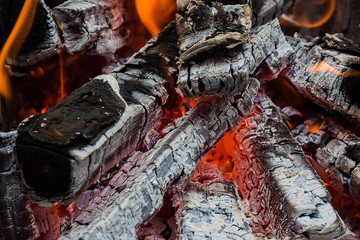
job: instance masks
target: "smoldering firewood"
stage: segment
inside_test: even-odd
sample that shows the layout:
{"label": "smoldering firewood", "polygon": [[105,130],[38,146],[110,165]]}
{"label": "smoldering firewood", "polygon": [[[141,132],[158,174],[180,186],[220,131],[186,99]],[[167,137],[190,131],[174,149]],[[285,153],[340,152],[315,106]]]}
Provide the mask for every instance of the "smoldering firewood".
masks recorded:
{"label": "smoldering firewood", "polygon": [[248,221],[244,214],[242,206],[240,202],[237,187],[232,181],[223,180],[221,176],[222,173],[218,170],[205,163],[200,162],[196,168],[193,180],[188,183],[185,188],[177,191],[174,195],[173,200],[173,204],[176,209],[177,231],[177,239],[255,239],[249,226]]}
{"label": "smoldering firewood", "polygon": [[341,219],[331,205],[331,198],[325,187],[303,154],[301,148],[291,136],[286,126],[282,121],[279,113],[276,107],[264,93],[260,93],[255,100],[255,110],[245,118],[245,122],[236,132],[236,140],[238,147],[233,154],[239,158],[235,160],[234,174],[242,197],[250,202],[251,211],[260,217],[260,223],[264,226],[270,226],[277,238],[332,239],[346,239],[349,235],[349,231]]}
{"label": "smoldering firewood", "polygon": [[259,26],[264,24],[274,19],[275,18],[277,18],[288,9],[294,5],[298,0],[253,0],[251,1],[252,7],[252,14],[253,12],[252,21],[252,26]]}
{"label": "smoldering firewood", "polygon": [[[41,61],[49,58],[53,56],[58,53],[61,46],[61,42],[58,27],[50,9],[43,0],[39,0],[37,6],[36,12],[33,23],[28,36],[22,45],[20,50],[17,56],[13,56],[16,58],[9,58],[8,64],[14,67],[21,67],[30,66]],[[18,2],[14,2],[14,4],[23,4]],[[6,5],[9,7],[15,7],[10,5],[11,6]]]}
{"label": "smoldering firewood", "polygon": [[15,142],[17,133],[16,132],[0,133],[0,157],[2,161],[0,167],[0,216],[0,239],[12,239],[16,240],[25,239],[34,239],[41,236],[45,239],[56,239],[60,234],[58,227],[58,217],[54,206],[44,209],[39,208],[36,204],[32,203],[26,195],[24,187],[21,182],[20,173],[16,166],[14,151]]}
{"label": "smoldering firewood", "polygon": [[126,180],[126,187],[120,192],[116,185],[124,186],[124,177],[115,177],[116,180],[112,181],[107,189],[109,197],[103,203],[91,208],[92,211],[80,218],[70,232],[63,235],[62,239],[79,239],[83,238],[104,239],[115,237],[121,239],[135,239],[137,230],[141,224],[148,220],[161,206],[166,189],[178,178],[189,179],[197,163],[201,158],[219,139],[227,129],[234,128],[241,119],[243,114],[250,111],[252,100],[256,93],[259,85],[255,79],[248,86],[245,92],[237,98],[217,97],[204,97],[183,117],[177,120],[165,130],[166,136],[157,142],[153,149],[137,157],[142,163],[137,171]]}
{"label": "smoldering firewood", "polygon": [[123,5],[124,1],[105,0],[107,1],[94,0],[84,1],[70,0],[54,8],[55,15],[59,20],[63,29],[64,43],[67,50],[71,53],[94,53],[113,58],[116,50],[124,46],[125,42],[124,38],[121,34],[120,28],[124,21],[124,14],[125,10]]}
{"label": "smoldering firewood", "polygon": [[339,112],[340,114],[356,121],[360,121],[359,97],[356,91],[359,85],[357,79],[359,75],[357,68],[360,62],[359,52],[358,48],[349,41],[342,39],[340,35],[329,35],[322,39],[316,38],[310,43],[296,35],[292,38],[287,38],[294,49],[293,61],[287,69],[283,71],[282,75],[288,79],[297,89],[304,96],[328,111],[334,112]]}
{"label": "smoldering firewood", "polygon": [[89,83],[76,90],[57,106],[43,114],[38,114],[21,123],[18,130],[19,134],[17,141],[17,155],[22,174],[29,194],[33,200],[41,204],[46,204],[60,200],[63,204],[70,203],[103,173],[116,164],[116,159],[121,159],[128,155],[141,145],[141,140],[150,129],[159,127],[161,123],[162,111],[158,103],[165,104],[167,100],[168,94],[166,87],[175,72],[173,60],[177,51],[175,45],[177,38],[174,25],[171,25],[146,45],[124,65],[115,70],[112,74],[98,76]]}
{"label": "smoldering firewood", "polygon": [[[278,20],[275,20],[265,25],[252,29],[250,36],[250,43],[237,46],[230,49],[218,48],[205,54],[206,58],[201,54],[195,58],[188,60],[179,66],[179,74],[178,87],[187,95],[193,97],[199,96],[203,93],[207,95],[218,94],[235,94],[243,89],[246,85],[249,77],[262,62],[275,51],[286,52],[289,56],[290,46],[286,43],[286,39],[281,30]],[[286,58],[286,55],[277,55],[273,61],[269,60],[269,64],[279,64],[276,60],[283,62],[282,58]],[[287,49],[283,51],[278,48]]]}
{"label": "smoldering firewood", "polygon": [[[343,128],[337,122],[326,117],[325,117],[311,121],[305,121],[305,124],[300,124],[290,132],[298,140],[303,147],[304,151],[311,155],[308,149],[310,144],[315,148],[314,160],[317,167],[316,168],[323,180],[332,185],[336,190],[344,195],[351,196],[356,202],[360,203],[360,191],[359,193],[360,180],[358,176],[358,171],[360,160],[360,138],[350,131]],[[317,131],[308,131],[315,120],[318,127]]]}

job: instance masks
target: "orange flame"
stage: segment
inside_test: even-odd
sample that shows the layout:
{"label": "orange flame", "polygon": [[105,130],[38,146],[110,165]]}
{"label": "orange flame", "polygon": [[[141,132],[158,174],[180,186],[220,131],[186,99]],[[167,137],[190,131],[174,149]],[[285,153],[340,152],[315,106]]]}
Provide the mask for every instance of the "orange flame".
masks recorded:
{"label": "orange flame", "polygon": [[174,18],[176,7],[176,0],[135,0],[135,5],[141,21],[152,35],[153,36],[157,35],[161,30],[164,27]]}
{"label": "orange flame", "polygon": [[321,123],[313,123],[315,124],[307,125],[306,127],[309,131],[311,133],[315,133],[319,131],[321,126]]}
{"label": "orange flame", "polygon": [[[334,12],[336,7],[336,0],[301,0],[294,6],[292,14],[285,14],[281,17],[285,20],[295,25],[300,27],[311,28],[315,28],[320,26],[326,23],[330,19]],[[319,15],[318,9],[325,9]],[[315,13],[313,12],[314,8],[317,12]]]}
{"label": "orange flame", "polygon": [[308,71],[315,73],[333,73],[342,76],[344,76],[344,74],[339,71],[335,68],[330,65],[324,61],[321,61],[316,64],[308,68]]}
{"label": "orange flame", "polygon": [[11,98],[11,89],[8,72],[5,66],[6,62],[6,59],[13,60],[16,56],[30,31],[35,16],[38,0],[26,0],[21,11],[12,31],[11,32],[0,53],[0,95],[4,96],[7,100]]}

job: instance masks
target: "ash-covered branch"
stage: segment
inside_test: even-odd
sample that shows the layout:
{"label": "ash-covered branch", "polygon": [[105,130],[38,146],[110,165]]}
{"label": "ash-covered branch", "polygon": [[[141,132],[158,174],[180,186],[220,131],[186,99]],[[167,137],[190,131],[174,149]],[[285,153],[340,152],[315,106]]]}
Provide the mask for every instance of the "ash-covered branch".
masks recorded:
{"label": "ash-covered branch", "polygon": [[239,157],[235,161],[234,175],[242,197],[250,203],[251,211],[260,217],[259,223],[265,227],[269,225],[277,238],[333,239],[347,239],[349,231],[330,203],[331,199],[329,194],[312,167],[307,161],[300,147],[290,134],[286,126],[282,121],[279,113],[276,107],[264,93],[260,93],[255,100],[255,110],[245,118],[245,122],[236,132],[236,141],[238,145],[235,151],[234,155]]}
{"label": "ash-covered branch", "polygon": [[359,95],[356,89],[360,87],[358,79],[360,75],[358,68],[360,64],[360,53],[359,48],[350,41],[342,38],[341,35],[328,35],[322,39],[316,38],[311,43],[296,35],[287,39],[294,49],[294,53],[292,57],[292,62],[287,69],[282,72],[282,75],[288,79],[297,89],[303,95],[326,110],[332,112],[337,112],[345,116],[358,122],[360,121]]}
{"label": "ash-covered branch", "polygon": [[281,30],[278,20],[275,20],[264,25],[251,30],[250,38],[250,42],[230,47],[231,48],[220,47],[195,56],[195,57],[180,64],[179,69],[179,75],[178,86],[187,96],[196,97],[204,93],[205,95],[222,94],[235,94],[242,91],[249,80],[249,75],[254,73],[255,69],[274,52],[282,53],[282,55],[274,55],[269,59],[268,63],[273,69],[277,69],[279,64],[283,62],[282,58],[288,59],[291,49],[286,40]]}
{"label": "ash-covered branch", "polygon": [[[112,195],[107,202],[98,206],[95,213],[84,215],[86,223],[82,222],[81,218],[77,221],[81,224],[74,225],[71,231],[63,235],[62,239],[77,239],[86,238],[101,239],[115,237],[122,239],[135,239],[137,230],[141,224],[148,220],[162,205],[164,195],[169,186],[178,178],[189,179],[193,172],[197,163],[201,158],[221,137],[226,130],[234,128],[241,120],[244,114],[250,112],[253,97],[255,96],[259,86],[258,82],[254,80],[249,84],[244,93],[237,98],[217,97],[204,97],[183,117],[177,120],[165,130],[166,136],[157,142],[153,149],[137,157],[142,163],[139,169],[126,180],[126,187],[120,192],[116,191],[116,182],[112,181],[112,187],[107,189]],[[122,185],[125,179],[115,177]],[[243,107],[238,110],[237,106]]]}
{"label": "ash-covered branch", "polygon": [[22,122],[18,130],[19,134],[17,141],[17,154],[22,174],[29,193],[33,200],[45,204],[61,200],[64,203],[70,203],[103,173],[116,164],[116,159],[124,158],[140,146],[141,140],[150,129],[159,127],[161,123],[162,111],[159,104],[165,104],[168,97],[167,85],[174,79],[175,69],[174,59],[177,52],[176,45],[177,36],[173,24],[146,45],[125,64],[117,69],[112,74],[98,76],[89,83],[78,89],[68,96],[64,101],[44,114],[37,114]]}

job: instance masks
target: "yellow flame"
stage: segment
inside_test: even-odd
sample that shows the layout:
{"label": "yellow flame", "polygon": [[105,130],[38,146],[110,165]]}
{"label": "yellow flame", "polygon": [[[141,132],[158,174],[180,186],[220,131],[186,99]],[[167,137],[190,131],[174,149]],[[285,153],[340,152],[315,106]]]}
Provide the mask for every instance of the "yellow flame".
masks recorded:
{"label": "yellow flame", "polygon": [[9,80],[8,72],[5,66],[7,57],[12,61],[16,56],[26,38],[29,33],[35,16],[38,0],[26,0],[21,11],[17,20],[11,32],[0,53],[0,94],[7,99],[11,99],[11,88]]}
{"label": "yellow flame", "polygon": [[[311,28],[315,28],[320,26],[326,23],[330,19],[334,12],[336,7],[336,0],[305,0],[297,2],[293,9],[293,14],[283,14],[283,19],[295,25],[300,27]],[[321,14],[316,15],[317,19],[313,20],[308,16],[312,8],[321,9],[325,9],[325,11]]]}
{"label": "yellow flame", "polygon": [[157,35],[161,30],[164,27],[171,21],[174,15],[176,8],[176,0],[135,0],[136,9],[142,22],[148,30],[153,36]]}

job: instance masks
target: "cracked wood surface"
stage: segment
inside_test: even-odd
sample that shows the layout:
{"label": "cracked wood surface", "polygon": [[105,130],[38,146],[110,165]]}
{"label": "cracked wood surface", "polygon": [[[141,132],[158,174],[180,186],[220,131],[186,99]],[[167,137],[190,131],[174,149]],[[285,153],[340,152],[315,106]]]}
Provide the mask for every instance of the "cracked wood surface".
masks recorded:
{"label": "cracked wood surface", "polygon": [[45,209],[39,208],[36,204],[32,203],[26,195],[24,187],[21,181],[20,173],[16,165],[16,159],[14,155],[14,149],[17,132],[10,132],[6,133],[0,133],[0,158],[2,161],[0,167],[0,216],[0,240],[13,239],[34,239],[40,237],[40,236],[50,240],[58,238],[60,236],[60,232],[58,228],[58,219],[55,207],[43,208]]}
{"label": "cracked wood surface", "polygon": [[[360,138],[350,131],[345,129],[332,119],[325,117],[321,117],[321,119],[317,119],[320,123],[319,131],[313,132],[309,132],[309,125],[313,122],[307,122],[299,125],[291,131],[292,136],[302,145],[305,152],[310,156],[315,156],[311,159],[315,161],[316,169],[324,181],[330,184],[340,193],[347,196],[351,196],[356,202],[360,203],[360,180],[359,176],[360,164]],[[308,148],[311,144],[315,145],[314,155],[308,151],[312,148]]]}
{"label": "cracked wood surface", "polygon": [[356,66],[360,65],[359,49],[346,39],[342,39],[341,35],[327,35],[324,39],[316,38],[310,43],[296,35],[292,39],[290,36],[287,40],[292,46],[294,50],[291,63],[288,68],[281,73],[285,77],[294,85],[301,94],[326,110],[332,112],[337,112],[346,117],[359,122],[360,120],[359,96],[356,90],[359,86],[358,76],[360,74]]}
{"label": "cracked wood surface", "polygon": [[235,156],[240,156],[235,160],[234,175],[242,197],[249,202],[252,213],[259,216],[259,223],[265,227],[269,225],[277,238],[326,239],[349,239],[349,231],[330,203],[331,198],[325,187],[303,154],[301,148],[291,136],[286,126],[282,121],[278,110],[268,97],[264,93],[260,93],[255,100],[255,110],[245,118],[245,123],[237,130],[236,139],[238,146],[235,150]]}
{"label": "cracked wood surface", "polygon": [[[207,95],[220,94],[235,94],[242,91],[249,80],[249,75],[253,73],[257,67],[273,53],[276,52],[289,54],[289,47],[281,30],[278,20],[274,20],[268,24],[252,29],[249,43],[236,46],[229,49],[222,48],[215,51],[210,51],[205,57],[201,55],[184,63],[179,65],[179,74],[178,87],[183,91],[185,95],[192,97],[197,97],[203,94]],[[273,55],[273,60],[269,59],[268,64],[274,69],[278,68],[278,61],[283,62],[282,57]],[[283,51],[278,48],[287,49]]]}
{"label": "cracked wood surface", "polygon": [[[149,41],[139,52],[132,56],[126,64],[114,70],[111,74],[98,76],[90,82],[72,93],[61,103],[45,114],[38,114],[22,122],[18,130],[19,134],[17,141],[17,153],[21,171],[29,194],[33,200],[45,205],[54,202],[70,203],[103,173],[116,164],[115,159],[122,159],[139,147],[144,136],[150,129],[159,127],[161,123],[162,113],[160,105],[167,103],[168,93],[167,85],[173,79],[176,72],[174,60],[177,53],[176,44],[177,37],[174,26],[172,24],[156,37]],[[86,106],[95,101],[95,106],[90,108]],[[56,119],[50,123],[47,119]],[[93,89],[92,85],[99,87]],[[93,113],[96,117],[90,117]]]}
{"label": "cracked wood surface", "polygon": [[173,198],[177,208],[176,215],[178,229],[177,238],[182,240],[189,239],[193,240],[200,239],[255,239],[248,224],[249,220],[245,217],[242,206],[240,202],[237,187],[232,181],[221,180],[217,180],[208,184],[203,184],[199,182],[189,182],[184,189],[176,194]]}
{"label": "cracked wood surface", "polygon": [[241,120],[243,115],[250,112],[253,98],[256,94],[260,83],[254,79],[237,99],[224,97],[204,97],[183,117],[178,119],[165,130],[166,136],[157,142],[153,149],[139,156],[139,161],[143,161],[138,170],[128,178],[124,189],[119,192],[115,189],[117,184],[124,184],[122,177],[116,177],[107,189],[110,193],[108,199],[102,204],[97,206],[96,210],[84,215],[85,224],[81,217],[76,221],[80,224],[75,224],[70,232],[64,233],[61,239],[79,239],[83,238],[104,239],[110,239],[114,237],[122,239],[135,239],[137,230],[141,224],[148,220],[162,205],[164,195],[169,186],[178,178],[184,179],[191,177],[197,163],[201,158],[222,136],[226,130],[233,129]]}
{"label": "cracked wood surface", "polygon": [[86,52],[100,54],[112,59],[116,50],[124,46],[125,44],[124,36],[121,35],[120,27],[124,22],[124,1],[116,1],[108,0],[104,1],[96,0],[88,0],[84,1],[74,0],[69,0],[54,8],[54,12],[57,18],[60,22],[63,29],[64,45],[69,52],[73,54]]}

